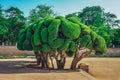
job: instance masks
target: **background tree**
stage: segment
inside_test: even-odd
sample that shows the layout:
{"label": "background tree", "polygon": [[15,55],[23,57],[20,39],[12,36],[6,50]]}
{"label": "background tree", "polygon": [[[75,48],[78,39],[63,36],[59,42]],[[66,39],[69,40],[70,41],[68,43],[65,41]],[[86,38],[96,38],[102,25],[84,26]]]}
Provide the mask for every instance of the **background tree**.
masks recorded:
{"label": "background tree", "polygon": [[118,20],[116,15],[112,13],[108,12],[109,13],[105,13],[105,19],[106,25],[110,27],[111,28],[118,28],[120,23],[120,20]]}
{"label": "background tree", "polygon": [[22,10],[21,12],[18,8],[12,7],[8,8],[10,9],[5,10],[5,16],[8,21],[8,23],[9,23],[7,27],[8,29],[8,42],[9,44],[12,43],[10,44],[15,45],[16,41],[17,41],[17,37],[19,30],[23,28],[24,23],[25,25],[25,20]]}
{"label": "background tree", "polygon": [[8,28],[7,30],[8,23],[7,18],[6,20],[3,14],[3,10],[1,4],[0,6],[0,43],[2,46],[2,42],[5,42],[7,38]]}
{"label": "background tree", "polygon": [[112,29],[114,33],[114,37],[112,38],[113,40],[112,41],[114,42],[112,42],[114,46],[112,47],[116,47],[119,48],[120,46],[120,28],[116,28],[118,29]]}
{"label": "background tree", "polygon": [[32,9],[30,12],[30,16],[29,14],[28,20],[31,22],[33,22],[41,18],[49,17],[50,16],[54,16],[55,14],[53,10],[52,11],[52,6],[42,5],[37,5],[35,9]]}
{"label": "background tree", "polygon": [[92,25],[98,27],[99,27],[104,24],[104,19],[105,21],[104,16],[104,9],[99,6],[94,6],[90,7],[86,7],[80,12],[78,12],[78,16],[81,20],[81,22],[85,23],[87,25]]}
{"label": "background tree", "polygon": [[100,35],[106,40],[108,48],[109,47],[110,47],[114,44],[112,43],[113,41],[113,37],[115,37],[114,32],[115,34],[115,31],[111,29],[116,28],[118,28],[120,23],[119,23],[120,21],[118,20],[116,15],[109,12],[107,13],[104,12],[104,8],[103,8],[99,6],[93,6],[91,7],[86,7],[80,12],[78,12],[78,16],[80,20],[81,18],[81,22],[85,23],[86,25],[90,25],[93,30],[94,27],[94,31]]}

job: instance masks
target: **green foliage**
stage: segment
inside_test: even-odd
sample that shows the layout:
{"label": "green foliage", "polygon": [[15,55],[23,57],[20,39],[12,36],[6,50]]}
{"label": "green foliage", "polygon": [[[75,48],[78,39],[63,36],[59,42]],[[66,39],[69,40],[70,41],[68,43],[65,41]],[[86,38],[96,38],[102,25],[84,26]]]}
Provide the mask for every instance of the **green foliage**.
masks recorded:
{"label": "green foliage", "polygon": [[35,46],[39,46],[41,43],[41,39],[39,33],[40,35],[40,31],[41,30],[37,29],[34,34],[34,39],[33,37],[34,40],[33,41]]}
{"label": "green foliage", "polygon": [[18,37],[17,48],[20,50],[24,50],[22,46],[24,41],[25,41],[26,36],[26,32],[25,29],[22,29],[19,33]]}
{"label": "green foliage", "polygon": [[72,13],[64,16],[66,17],[64,18],[73,17],[77,17],[78,18],[76,14],[77,13]]}
{"label": "green foliage", "polygon": [[77,39],[79,37],[81,30],[80,31],[80,26],[77,24],[71,22],[65,19],[62,19],[62,25],[61,23],[62,28],[61,26],[62,30],[62,32],[64,36],[67,36],[65,37],[72,39],[70,40]]}
{"label": "green foliage", "polygon": [[49,35],[48,40],[51,41],[55,40],[56,39],[58,34],[59,28],[61,21],[58,19],[56,19],[52,21],[48,28]]}
{"label": "green foliage", "polygon": [[44,23],[45,26],[48,27],[54,19],[55,18],[50,17],[46,17]]}
{"label": "green foliage", "polygon": [[86,25],[85,24],[81,24],[81,30],[82,34],[87,35],[89,35],[91,33],[91,29]]}
{"label": "green foliage", "polygon": [[[35,31],[39,25],[38,25],[34,23],[32,24],[31,24],[33,32],[34,31]],[[38,24],[39,24],[39,23],[38,22]],[[41,23],[40,24],[41,26]]]}
{"label": "green foliage", "polygon": [[51,49],[48,44],[42,44],[42,52],[50,52]]}
{"label": "green foliage", "polygon": [[42,28],[41,34],[41,38],[43,42],[43,43],[48,42],[48,30],[49,29],[45,28],[43,30]]}
{"label": "green foliage", "polygon": [[104,39],[105,38],[103,38],[100,36],[99,36],[95,39],[94,48],[95,50],[99,52],[103,53],[107,51],[106,43]]}
{"label": "green foliage", "polygon": [[3,44],[1,43],[7,39],[8,30],[4,25],[3,27],[0,23],[0,44]]}
{"label": "green foliage", "polygon": [[92,42],[93,41],[97,38],[98,34],[97,34],[93,31],[92,30],[90,35],[91,35]]}
{"label": "green foliage", "polygon": [[93,45],[92,40],[90,40],[86,47],[86,48],[91,49],[93,49]]}
{"label": "green foliage", "polygon": [[37,5],[35,8],[30,11],[30,14],[28,18],[30,22],[36,22],[40,17],[40,19],[43,18],[47,17],[54,16],[55,13],[54,12],[52,9],[52,6],[42,5]]}
{"label": "green foliage", "polygon": [[33,50],[36,52],[40,51],[42,49],[38,46],[33,46]]}
{"label": "green foliage", "polygon": [[92,25],[98,27],[102,25],[103,23],[104,25],[105,18],[104,20],[104,16],[103,12],[104,14],[104,9],[102,7],[98,6],[92,6],[90,7],[86,7],[80,12],[78,12],[78,16],[80,20],[81,18],[81,22],[89,26],[90,25]]}
{"label": "green foliage", "polygon": [[43,23],[42,20],[39,24],[39,25],[35,31],[34,34],[33,38],[33,42],[34,46],[39,46],[41,43],[40,30],[41,27]]}
{"label": "green foliage", "polygon": [[22,48],[25,50],[33,50],[31,43],[27,38],[23,43]]}
{"label": "green foliage", "polygon": [[75,52],[69,51],[66,52],[67,56],[72,57],[73,56]]}
{"label": "green foliage", "polygon": [[64,40],[62,39],[57,39],[53,41],[49,41],[49,44],[51,48],[55,49],[59,48],[64,44]]}
{"label": "green foliage", "polygon": [[0,25],[0,34],[3,35],[7,33],[8,31],[6,27]]}
{"label": "green foliage", "polygon": [[26,34],[26,38],[31,42],[31,36],[33,35],[32,26],[30,26],[27,30]]}
{"label": "green foliage", "polygon": [[[20,31],[19,35],[18,44],[18,49],[23,50],[30,50],[45,52],[46,54],[46,52],[51,54],[52,51],[63,50],[67,53],[68,56],[72,56],[76,51],[79,45],[81,46],[79,47],[83,47],[96,50],[98,52],[105,52],[106,49],[106,45],[104,39],[97,34],[93,31],[87,26],[83,24],[80,23],[81,22],[76,21],[75,17],[69,17],[65,18],[61,16],[59,16],[55,18],[45,18],[41,20],[39,20],[30,25],[28,25],[28,27]],[[103,44],[105,45],[100,45]],[[79,25],[81,24],[81,26]],[[82,31],[81,29],[82,27]],[[80,34],[81,33],[83,34]]]}
{"label": "green foliage", "polygon": [[117,44],[118,40],[117,42],[113,39],[118,37],[116,36],[115,35],[113,29],[116,28],[118,29],[120,24],[120,20],[118,19],[116,15],[110,12],[105,12],[104,8],[103,8],[99,6],[93,6],[89,7],[85,7],[82,11],[78,12],[78,16],[82,23],[87,24],[85,25],[91,26],[91,29],[104,38],[108,47],[112,47],[112,45],[115,45],[116,46],[120,44]]}
{"label": "green foliage", "polygon": [[120,28],[116,28],[118,29],[113,29],[112,32],[114,32],[114,36],[112,37],[113,41],[113,44],[117,46],[118,46],[118,43],[120,46]]}
{"label": "green foliage", "polygon": [[80,20],[76,17],[68,17],[67,19],[70,21],[79,25],[80,24]]}
{"label": "green foliage", "polygon": [[90,35],[86,35],[82,37],[80,41],[80,46],[82,47],[86,47],[89,48],[87,47],[91,45],[87,45],[91,42],[91,36]]}
{"label": "green foliage", "polygon": [[62,16],[58,16],[54,18],[57,19],[61,19],[59,20],[66,19]]}
{"label": "green foliage", "polygon": [[70,44],[71,40],[67,39],[65,39],[64,43],[61,47],[61,48],[59,49],[64,50],[66,51],[68,48]]}
{"label": "green foliage", "polygon": [[[11,7],[6,10],[4,10],[4,17],[1,18],[1,15],[0,17],[0,23],[2,26],[3,24],[5,28],[6,27],[8,31],[6,37],[7,39],[4,41],[8,41],[8,45],[15,45],[16,42],[18,38],[19,30],[23,29],[25,24],[25,17],[23,16],[23,12],[17,8],[15,7]],[[2,19],[2,22],[1,20]]]}
{"label": "green foliage", "polygon": [[76,43],[72,41],[70,44],[69,49],[70,51],[75,52],[77,49],[77,44],[74,44]]}

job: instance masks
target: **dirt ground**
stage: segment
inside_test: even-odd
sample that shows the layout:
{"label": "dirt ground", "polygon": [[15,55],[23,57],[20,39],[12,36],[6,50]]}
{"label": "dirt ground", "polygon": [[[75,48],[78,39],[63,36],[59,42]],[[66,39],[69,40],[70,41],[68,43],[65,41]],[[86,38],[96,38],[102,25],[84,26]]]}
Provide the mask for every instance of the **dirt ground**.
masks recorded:
{"label": "dirt ground", "polygon": [[[0,80],[75,80],[73,79],[78,80],[120,80],[120,59],[118,58],[86,58],[81,61],[83,63],[87,63],[89,65],[89,69],[90,73],[92,76],[91,76],[83,71],[81,70],[80,70],[75,71],[69,70],[66,69],[68,69],[72,60],[72,58],[68,58],[67,61],[67,65],[66,63],[65,68],[66,70],[61,70],[60,71],[56,70],[43,70],[38,67],[35,68],[26,66],[29,64],[33,64],[32,62],[36,61],[34,60],[36,59],[29,59],[25,58],[27,59],[0,59]],[[94,76],[95,78],[91,77]]]}
{"label": "dirt ground", "polygon": [[[65,70],[45,70],[41,69],[38,67],[31,67],[27,65],[31,64],[35,64],[36,63],[31,63],[35,61],[35,59],[33,58],[27,58],[23,59],[24,58],[20,59],[0,59],[0,80],[120,80],[120,58],[86,58],[79,62],[81,63],[85,63],[89,65],[89,74],[81,70],[73,71],[68,69],[72,60],[72,58],[67,58],[67,64],[65,66]],[[18,50],[15,46],[0,46],[0,54],[33,54],[33,52],[31,51],[22,51]]]}
{"label": "dirt ground", "polygon": [[34,68],[27,65],[32,64],[36,65],[34,64],[36,63],[32,63],[36,60],[34,59],[0,59],[0,80],[75,80],[73,79],[78,80],[96,80],[96,79],[87,73],[81,70],[70,70],[68,69],[70,62],[73,59],[69,58],[67,61],[68,65],[67,63],[65,67],[67,69],[63,70],[44,70],[39,68],[41,67],[35,67],[34,65]]}
{"label": "dirt ground", "polygon": [[82,60],[82,62],[87,63],[89,66],[89,70],[91,75],[93,76],[98,80],[120,80],[120,58],[86,58]]}

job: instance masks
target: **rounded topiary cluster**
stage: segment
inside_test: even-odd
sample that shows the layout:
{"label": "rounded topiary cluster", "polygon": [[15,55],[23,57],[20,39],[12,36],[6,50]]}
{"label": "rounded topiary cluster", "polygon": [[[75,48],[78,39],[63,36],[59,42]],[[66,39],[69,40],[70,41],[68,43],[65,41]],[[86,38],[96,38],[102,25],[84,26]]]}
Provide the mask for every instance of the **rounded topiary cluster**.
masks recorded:
{"label": "rounded topiary cluster", "polygon": [[50,52],[52,50],[58,50],[56,49],[67,51],[65,52],[70,52],[70,54],[74,53],[78,47],[79,44],[81,47],[85,47],[91,49],[93,49],[97,51],[101,52],[101,53],[106,51],[106,45],[105,40],[94,32],[87,26],[81,23],[80,23],[79,19],[78,19],[74,17],[69,17],[65,18],[61,16],[59,16],[55,18],[49,17],[42,19],[38,20],[37,22],[33,23],[24,29],[20,31],[18,38],[17,47],[18,49],[23,50],[31,50],[45,52]]}

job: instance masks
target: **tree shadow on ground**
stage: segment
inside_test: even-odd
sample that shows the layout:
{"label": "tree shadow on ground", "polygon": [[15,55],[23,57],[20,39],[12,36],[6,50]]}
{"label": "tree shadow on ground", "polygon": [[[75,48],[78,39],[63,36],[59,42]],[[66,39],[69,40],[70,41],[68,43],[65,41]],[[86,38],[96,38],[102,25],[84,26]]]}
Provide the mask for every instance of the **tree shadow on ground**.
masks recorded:
{"label": "tree shadow on ground", "polygon": [[37,66],[35,62],[25,61],[0,61],[0,74],[12,74],[27,73],[67,73],[74,72],[78,72],[81,70],[72,70],[68,69],[60,70],[54,69],[56,70],[50,69],[43,69],[39,66]]}

